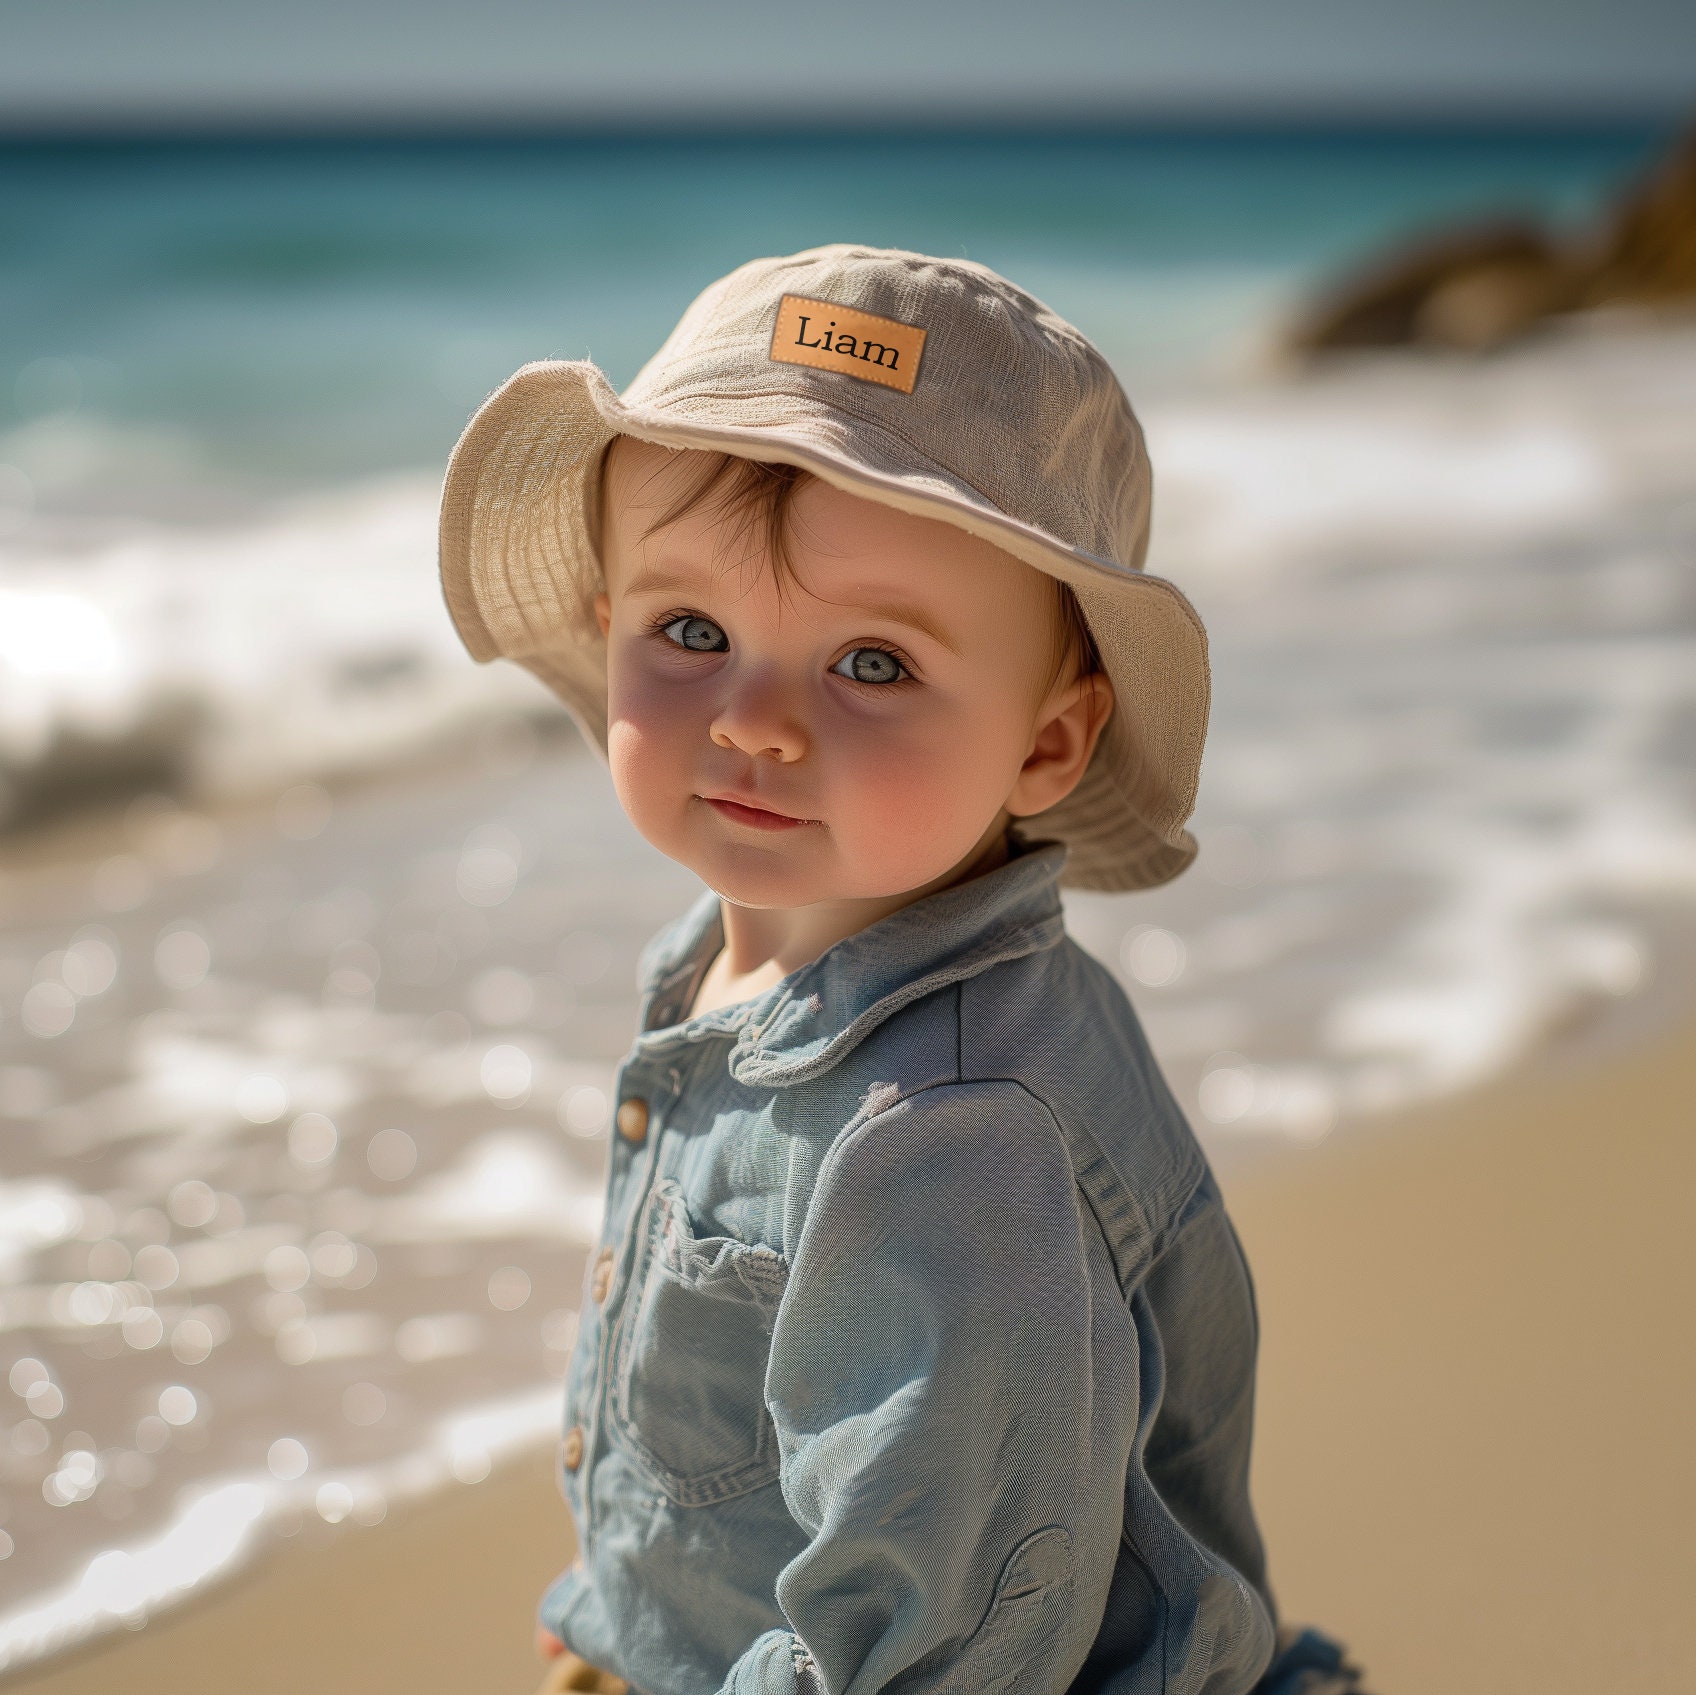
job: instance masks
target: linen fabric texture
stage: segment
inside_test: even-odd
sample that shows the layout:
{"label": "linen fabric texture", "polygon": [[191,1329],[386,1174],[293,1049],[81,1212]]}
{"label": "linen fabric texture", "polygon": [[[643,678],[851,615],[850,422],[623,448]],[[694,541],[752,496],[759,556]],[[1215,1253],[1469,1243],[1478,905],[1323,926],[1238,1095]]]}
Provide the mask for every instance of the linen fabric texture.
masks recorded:
{"label": "linen fabric texture", "polygon": [[598,1303],[586,1277],[580,1329],[567,1372],[565,1421],[582,1445],[559,1480],[577,1523],[580,1557],[545,1593],[539,1618],[573,1650],[649,1695],[1094,1695],[1239,1695],[1256,1684],[1274,1650],[1274,1611],[1247,1486],[1257,1325],[1249,1274],[1208,1166],[1116,981],[1064,934],[1058,891],[1066,848],[1033,846],[990,874],[927,897],[838,944],[757,999],[688,1019],[684,1013],[723,936],[711,894],[652,944],[644,959],[642,1029],[617,1078],[618,1101],[646,1104],[645,1137],[613,1136],[602,1240],[614,1269]]}
{"label": "linen fabric texture", "polygon": [[[707,288],[621,397],[590,362],[542,361],[525,365],[474,414],[451,457],[442,495],[439,546],[444,595],[462,639],[480,661],[507,655],[534,671],[567,704],[590,743],[604,754],[606,741],[605,647],[592,607],[604,581],[594,542],[601,456],[616,435],[800,466],[847,492],[959,526],[1067,583],[1079,599],[1118,702],[1081,782],[1061,803],[1023,824],[1031,838],[1066,842],[1070,885],[1108,890],[1155,886],[1186,868],[1197,849],[1185,825],[1194,803],[1209,706],[1208,648],[1200,619],[1177,587],[1142,571],[1149,533],[1151,474],[1141,430],[1117,378],[1093,344],[1042,303],[982,265],[892,250],[836,245],[749,263]],[[774,340],[786,295],[833,304],[925,331],[913,390],[775,357]]]}

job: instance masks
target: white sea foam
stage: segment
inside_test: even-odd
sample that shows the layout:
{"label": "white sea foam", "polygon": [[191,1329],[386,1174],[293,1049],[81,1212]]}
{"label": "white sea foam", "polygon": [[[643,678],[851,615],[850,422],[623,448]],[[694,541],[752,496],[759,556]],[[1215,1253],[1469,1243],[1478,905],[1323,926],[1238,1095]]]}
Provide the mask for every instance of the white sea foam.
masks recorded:
{"label": "white sea foam", "polygon": [[1151,568],[1239,594],[1274,581],[1286,586],[1343,568],[1365,577],[1393,578],[1408,561],[1447,549],[1521,546],[1554,541],[1663,500],[1687,501],[1696,495],[1689,380],[1696,365],[1696,329],[1597,318],[1486,362],[1402,354],[1362,355],[1303,380],[1277,381],[1184,397],[1144,409],[1158,486]]}
{"label": "white sea foam", "polygon": [[1152,407],[1146,420],[1158,486],[1152,565],[1188,587],[1210,624],[1215,664],[1215,715],[1196,822],[1203,850],[1195,875],[1141,903],[1172,941],[1145,958],[1117,903],[1078,899],[1073,920],[1125,972],[1169,1068],[1206,1123],[1309,1135],[1347,1115],[1461,1087],[1499,1071],[1578,1005],[1631,994],[1655,969],[1654,907],[1696,900],[1696,412],[1696,329],[1617,325],[1562,333],[1486,362],[1366,359],[1304,380]]}
{"label": "white sea foam", "polygon": [[191,1592],[240,1558],[276,1492],[253,1480],[216,1481],[189,1493],[174,1521],[159,1535],[132,1548],[109,1548],[94,1556],[73,1583],[0,1617],[0,1671],[7,1670],[121,1624],[140,1624],[158,1607]]}
{"label": "white sea foam", "polygon": [[541,689],[515,668],[470,666],[445,613],[434,575],[435,481],[401,477],[289,504],[241,527],[206,529],[151,524],[115,534],[112,527],[32,521],[0,542],[0,780],[21,797],[46,774],[89,762],[109,771],[174,767],[195,793],[215,797],[271,793],[296,780],[370,770],[431,748],[483,718],[550,709]]}
{"label": "white sea foam", "polygon": [[440,1421],[418,1448],[378,1466],[324,1471],[311,1468],[304,1445],[285,1437],[272,1446],[299,1448],[301,1465],[274,1464],[267,1473],[212,1478],[184,1491],[171,1522],[157,1535],[129,1546],[111,1546],[94,1555],[75,1579],[0,1615],[0,1674],[119,1627],[139,1627],[154,1613],[237,1568],[248,1555],[256,1535],[268,1525],[311,1513],[330,1523],[375,1524],[390,1506],[430,1494],[451,1482],[478,1483],[506,1456],[541,1439],[557,1423],[557,1392],[543,1389],[469,1406]]}

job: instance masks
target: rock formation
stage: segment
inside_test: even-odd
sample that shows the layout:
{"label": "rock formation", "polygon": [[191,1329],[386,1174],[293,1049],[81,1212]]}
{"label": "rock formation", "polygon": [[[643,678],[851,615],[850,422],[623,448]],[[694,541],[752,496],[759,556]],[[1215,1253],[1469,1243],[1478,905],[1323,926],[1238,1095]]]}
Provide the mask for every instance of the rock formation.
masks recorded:
{"label": "rock formation", "polygon": [[1325,289],[1285,333],[1285,347],[1301,356],[1334,349],[1418,344],[1479,351],[1500,345],[1554,314],[1609,305],[1696,306],[1696,130],[1690,132],[1591,229],[1572,239],[1521,218],[1476,222],[1414,238]]}

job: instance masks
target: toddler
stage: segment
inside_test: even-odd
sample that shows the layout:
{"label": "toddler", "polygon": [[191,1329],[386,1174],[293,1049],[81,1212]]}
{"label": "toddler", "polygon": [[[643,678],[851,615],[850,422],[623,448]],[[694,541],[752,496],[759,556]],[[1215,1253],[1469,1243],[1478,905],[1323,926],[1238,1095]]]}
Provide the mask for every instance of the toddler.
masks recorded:
{"label": "toddler", "polygon": [[1205,636],[1184,596],[1144,572],[1150,472],[1134,414],[1100,353],[1048,309],[983,266],[901,252],[834,246],[746,265],[706,290],[622,397],[586,362],[526,365],[476,413],[454,453],[443,494],[441,560],[447,603],[473,654],[516,658],[553,686],[608,761],[621,804],[649,842],[699,875],[708,890],[643,956],[641,1030],[619,1073],[603,1236],[589,1267],[568,1381],[559,1479],[576,1524],[578,1556],[541,1600],[542,1640],[559,1655],[548,1686],[661,1695],[1075,1695],[1353,1689],[1336,1645],[1312,1632],[1280,1641],[1247,1487],[1257,1327],[1249,1275],[1213,1178],[1116,980],[1064,934],[1060,888],[1145,889],[1182,872],[1209,701]]}

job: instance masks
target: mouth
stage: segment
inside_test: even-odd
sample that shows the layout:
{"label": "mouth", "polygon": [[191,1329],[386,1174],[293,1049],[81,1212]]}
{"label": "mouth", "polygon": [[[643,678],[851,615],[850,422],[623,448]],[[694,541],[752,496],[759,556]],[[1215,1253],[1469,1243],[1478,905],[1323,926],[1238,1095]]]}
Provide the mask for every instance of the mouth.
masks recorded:
{"label": "mouth", "polygon": [[792,816],[760,806],[722,796],[697,796],[721,817],[732,823],[756,830],[776,832],[794,829],[816,824],[817,820]]}

